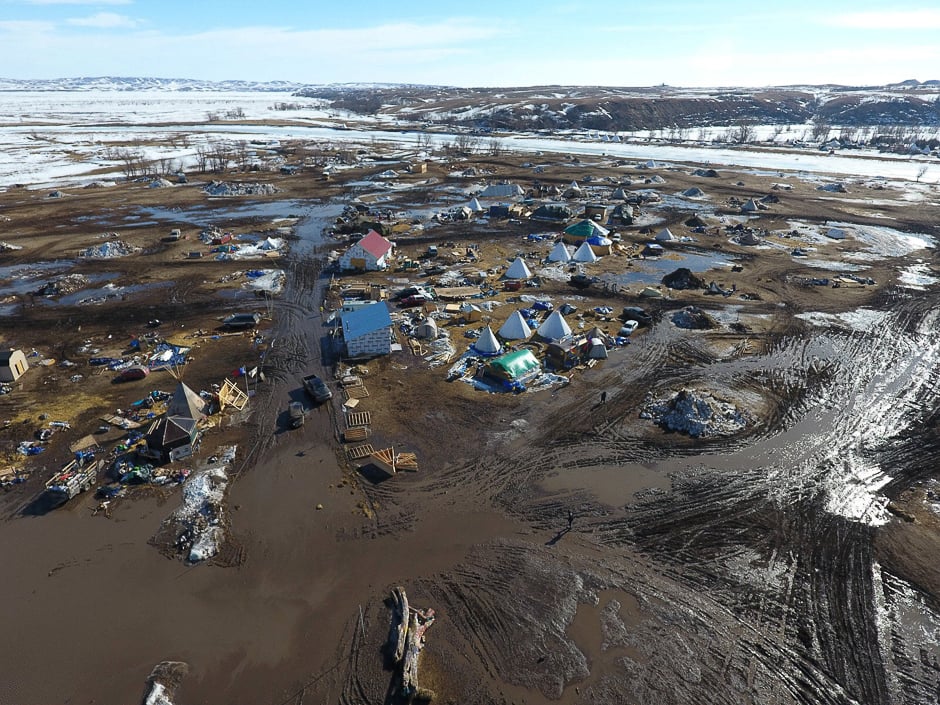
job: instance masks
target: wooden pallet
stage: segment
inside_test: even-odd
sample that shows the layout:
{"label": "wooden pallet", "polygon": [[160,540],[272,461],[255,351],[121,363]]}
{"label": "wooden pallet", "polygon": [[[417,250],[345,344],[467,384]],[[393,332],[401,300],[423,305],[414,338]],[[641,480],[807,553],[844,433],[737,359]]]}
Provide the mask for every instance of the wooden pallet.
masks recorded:
{"label": "wooden pallet", "polygon": [[346,429],[343,433],[344,442],[352,442],[363,441],[367,439],[370,433],[370,429],[366,426],[360,426],[358,427],[350,428]]}
{"label": "wooden pallet", "polygon": [[364,445],[353,447],[347,449],[347,455],[350,460],[355,460],[367,457],[375,452],[373,446],[370,444],[364,444]]}
{"label": "wooden pallet", "polygon": [[346,424],[347,428],[351,428],[361,426],[369,426],[371,423],[371,413],[367,411],[365,412],[349,412],[346,416]]}
{"label": "wooden pallet", "polygon": [[417,458],[415,454],[411,453],[406,453],[402,452],[396,457],[395,464],[397,470],[402,471],[418,472],[418,467]]}
{"label": "wooden pallet", "polygon": [[345,388],[343,390],[347,400],[352,398],[359,399],[365,398],[370,396],[368,389],[363,385],[358,385]]}
{"label": "wooden pallet", "polygon": [[391,474],[396,474],[396,468],[394,448],[386,448],[370,454],[369,459],[373,464]]}

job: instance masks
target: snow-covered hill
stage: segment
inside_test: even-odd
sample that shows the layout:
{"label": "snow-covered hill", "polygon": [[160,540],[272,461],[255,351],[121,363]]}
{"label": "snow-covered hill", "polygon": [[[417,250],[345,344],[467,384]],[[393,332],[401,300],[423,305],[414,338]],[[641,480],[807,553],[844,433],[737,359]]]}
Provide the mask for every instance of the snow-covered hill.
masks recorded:
{"label": "snow-covered hill", "polygon": [[12,79],[0,78],[0,91],[27,91],[36,92],[59,91],[113,91],[117,92],[138,91],[211,92],[227,91],[238,92],[290,92],[303,88],[306,84],[284,81],[273,81],[261,82],[237,80],[217,81],[219,82],[192,79],[133,77],[74,77],[53,79]]}

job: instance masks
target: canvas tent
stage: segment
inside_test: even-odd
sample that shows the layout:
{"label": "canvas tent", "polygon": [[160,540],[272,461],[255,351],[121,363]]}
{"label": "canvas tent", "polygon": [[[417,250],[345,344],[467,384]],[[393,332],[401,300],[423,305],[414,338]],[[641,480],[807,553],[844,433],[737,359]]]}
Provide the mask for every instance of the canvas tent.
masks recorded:
{"label": "canvas tent", "polygon": [[655,236],[654,240],[661,242],[674,242],[680,239],[672,233],[668,228],[664,228]]}
{"label": "canvas tent", "polygon": [[747,201],[742,205],[740,209],[742,213],[752,213],[758,211],[759,207],[756,201],[752,198]]}
{"label": "canvas tent", "polygon": [[605,237],[609,235],[609,231],[605,228],[592,220],[584,219],[564,229],[563,238],[567,243],[577,244],[593,236],[598,235]]}
{"label": "canvas tent", "polygon": [[180,381],[167,406],[166,412],[166,416],[180,416],[198,420],[204,418],[207,414],[207,402],[193,390],[181,381]]}
{"label": "canvas tent", "polygon": [[517,257],[507,270],[504,275],[506,279],[522,280],[531,278],[532,274],[525,262],[521,257]]}
{"label": "canvas tent", "polygon": [[476,213],[480,213],[484,211],[484,209],[477,198],[474,197],[470,202],[468,207],[472,212]]}
{"label": "canvas tent", "polygon": [[554,311],[548,317],[537,329],[537,333],[543,338],[547,340],[559,340],[570,336],[572,332],[570,327],[562,315],[559,311]]}
{"label": "canvas tent", "polygon": [[485,356],[494,356],[502,353],[502,346],[488,324],[483,330],[479,338],[471,346],[475,352]]}
{"label": "canvas tent", "polygon": [[497,199],[518,198],[524,196],[524,190],[516,184],[509,183],[505,184],[491,184],[478,194],[478,198],[491,199]]}
{"label": "canvas tent", "polygon": [[584,240],[573,255],[571,259],[576,262],[585,263],[589,263],[596,262],[598,258],[588,242]]}
{"label": "canvas tent", "polygon": [[547,258],[548,262],[555,262],[566,263],[571,260],[571,254],[563,241],[558,241],[549,254]]}
{"label": "canvas tent", "polygon": [[505,340],[525,340],[529,338],[532,333],[531,329],[520,311],[515,311],[500,328],[498,332],[499,337]]}
{"label": "canvas tent", "polygon": [[438,335],[438,327],[436,321],[432,318],[427,318],[420,323],[415,329],[414,334],[415,337],[423,339],[436,339]]}
{"label": "canvas tent", "polygon": [[691,187],[682,192],[683,196],[691,198],[700,198],[705,197],[705,193],[700,188],[696,187]]}
{"label": "canvas tent", "polygon": [[614,200],[627,200],[628,196],[627,191],[622,187],[618,187],[613,193],[611,197]]}

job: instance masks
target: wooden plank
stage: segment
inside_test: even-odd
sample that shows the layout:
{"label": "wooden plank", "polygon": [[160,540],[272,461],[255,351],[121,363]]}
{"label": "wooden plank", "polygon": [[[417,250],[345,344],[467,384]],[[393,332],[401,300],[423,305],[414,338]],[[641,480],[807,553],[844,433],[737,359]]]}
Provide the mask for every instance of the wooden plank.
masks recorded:
{"label": "wooden plank", "polygon": [[354,460],[367,457],[374,453],[374,447],[370,444],[364,444],[364,445],[353,447],[347,449],[347,455],[349,459]]}
{"label": "wooden plank", "polygon": [[351,428],[359,426],[369,426],[371,423],[371,413],[367,411],[363,412],[351,412],[346,415],[346,424],[347,428]]}
{"label": "wooden plank", "polygon": [[396,466],[397,470],[401,470],[414,472],[418,472],[418,464],[416,455],[412,453],[406,453],[402,452],[396,458]]}

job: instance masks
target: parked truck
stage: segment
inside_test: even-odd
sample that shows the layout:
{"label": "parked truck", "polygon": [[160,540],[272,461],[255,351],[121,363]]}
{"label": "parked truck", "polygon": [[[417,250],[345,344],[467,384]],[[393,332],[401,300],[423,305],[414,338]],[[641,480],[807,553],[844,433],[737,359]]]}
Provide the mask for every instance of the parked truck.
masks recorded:
{"label": "parked truck", "polygon": [[46,491],[57,503],[63,503],[88,490],[95,486],[100,471],[107,462],[103,459],[97,459],[92,455],[80,454],[54,474],[45,484]]}
{"label": "parked truck", "polygon": [[332,392],[323,380],[315,374],[311,374],[303,377],[303,384],[306,391],[315,402],[320,403],[330,400],[333,396]]}
{"label": "parked truck", "polygon": [[289,402],[289,416],[291,428],[296,429],[304,425],[306,411],[302,402],[296,401]]}

